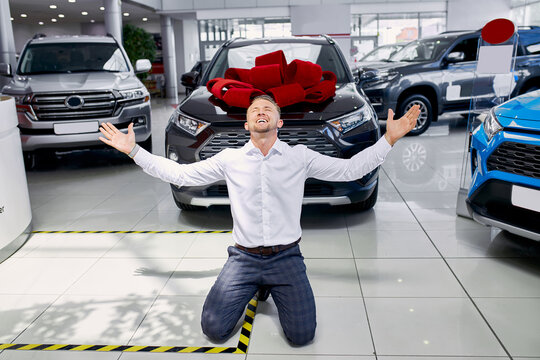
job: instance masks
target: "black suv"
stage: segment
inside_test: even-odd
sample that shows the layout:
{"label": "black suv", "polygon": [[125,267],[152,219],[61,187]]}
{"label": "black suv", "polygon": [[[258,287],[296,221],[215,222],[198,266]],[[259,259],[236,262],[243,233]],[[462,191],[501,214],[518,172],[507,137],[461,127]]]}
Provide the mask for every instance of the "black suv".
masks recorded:
{"label": "black suv", "polygon": [[[422,109],[416,127],[410,134],[415,135],[422,134],[441,113],[455,111],[468,111],[472,95],[481,99],[495,96],[496,80],[494,75],[479,77],[473,91],[473,85],[480,31],[470,31],[468,32],[446,32],[437,36],[411,42],[384,62],[373,64],[357,69],[360,80],[360,85],[368,96],[380,119],[385,119],[389,108],[397,110],[397,115],[401,115],[414,105],[418,103]],[[516,82],[511,97],[540,88],[540,28],[536,27],[518,30],[519,40],[515,65]],[[486,103],[486,107],[490,107],[494,104]]]}
{"label": "black suv", "polygon": [[[281,108],[281,116],[285,124],[278,132],[279,138],[290,145],[303,144],[316,151],[334,157],[349,158],[365,148],[374,144],[380,137],[380,130],[375,112],[367,99],[358,92],[355,81],[342,53],[334,41],[328,37],[323,36],[314,38],[285,38],[248,40],[237,39],[224,43],[209,64],[198,86],[176,109],[170,118],[166,131],[166,157],[180,163],[189,163],[207,159],[227,147],[242,147],[249,139],[249,134],[244,128],[246,109],[230,106],[213,96],[204,85],[210,80],[219,77],[223,78],[226,70],[231,67],[249,69],[255,66],[255,57],[282,49],[288,63],[295,59],[313,62],[320,65],[323,71],[332,71],[337,77],[336,93],[334,97],[317,104],[302,102]],[[377,198],[378,172],[377,168],[361,179],[351,182],[325,182],[314,179],[307,179],[304,191],[304,204],[329,204],[333,205],[352,204],[355,209],[370,209],[375,203]],[[172,185],[172,192],[176,203],[181,209],[188,210],[200,207],[229,204],[226,182],[219,182],[209,186],[180,188]]]}

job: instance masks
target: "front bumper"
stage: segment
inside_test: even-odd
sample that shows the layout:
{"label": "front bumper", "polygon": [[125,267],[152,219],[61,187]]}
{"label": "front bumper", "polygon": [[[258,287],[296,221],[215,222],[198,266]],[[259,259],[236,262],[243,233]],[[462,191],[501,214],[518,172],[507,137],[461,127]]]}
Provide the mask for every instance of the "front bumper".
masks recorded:
{"label": "front bumper", "polygon": [[97,118],[69,121],[71,120],[55,121],[32,121],[23,113],[18,113],[22,147],[23,151],[32,151],[40,149],[72,149],[99,146],[104,146],[103,142],[98,139],[101,134],[99,131],[84,133],[68,134],[55,134],[54,129],[54,124],[63,123],[61,124],[73,123],[96,122],[100,125],[105,122],[110,122],[123,132],[127,132],[127,126],[132,122],[144,119],[144,124],[134,126],[134,130],[137,142],[141,142],[149,138],[151,134],[151,109],[150,102],[125,107],[118,115],[113,117]]}
{"label": "front bumper", "polygon": [[[325,124],[282,127],[279,132],[281,140],[287,142],[292,146],[297,143],[304,144],[309,147],[324,154],[342,158],[349,158],[360,151],[376,142],[380,136],[380,129],[374,120],[349,132],[346,137],[331,129]],[[249,138],[249,134],[237,126],[212,125],[195,137],[188,135],[170,122],[166,130],[166,147],[165,151],[167,158],[172,153],[176,154],[179,163],[185,164],[204,159],[219,151],[224,147],[241,147]],[[307,179],[305,187],[303,204],[319,204],[342,205],[361,202],[369,198],[375,190],[378,180],[378,168],[360,179],[350,182],[326,182],[314,179]],[[176,202],[198,206],[226,205],[230,204],[226,184],[222,182],[200,187],[178,187],[170,185]]]}
{"label": "front bumper", "polygon": [[540,148],[540,135],[506,130],[498,132],[489,142],[481,125],[473,132],[471,147],[471,157],[473,173],[472,182],[466,202],[469,212],[474,219],[480,223],[497,227],[528,238],[540,241],[540,212],[515,205],[512,197],[514,186],[531,189],[540,193],[540,179],[537,175],[532,164],[535,160],[534,148]]}

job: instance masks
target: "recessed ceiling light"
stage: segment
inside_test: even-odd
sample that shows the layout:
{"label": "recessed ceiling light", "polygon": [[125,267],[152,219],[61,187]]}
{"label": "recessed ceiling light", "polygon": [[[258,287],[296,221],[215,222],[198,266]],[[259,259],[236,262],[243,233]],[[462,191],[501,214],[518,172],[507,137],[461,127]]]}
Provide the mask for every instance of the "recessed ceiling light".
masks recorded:
{"label": "recessed ceiling light", "polygon": [[101,6],[99,9],[102,11],[106,10],[105,9],[105,7]]}
{"label": "recessed ceiling light", "polygon": [[57,19],[56,18],[52,18],[51,21],[53,22],[57,22]]}
{"label": "recessed ceiling light", "polygon": [[11,17],[11,21],[15,20],[13,19],[15,18]]}
{"label": "recessed ceiling light", "polygon": [[22,13],[20,16],[24,18],[28,17],[27,16],[27,14]]}
{"label": "recessed ceiling light", "polygon": [[124,12],[123,15],[123,16],[127,16],[126,17],[130,15],[128,12]]}
{"label": "recessed ceiling light", "polygon": [[93,19],[91,19],[90,22],[93,23],[96,21]]}
{"label": "recessed ceiling light", "polygon": [[71,3],[75,3],[77,1],[75,0],[67,0]]}
{"label": "recessed ceiling light", "polygon": [[88,15],[88,12],[84,11],[83,11],[80,13],[84,16]]}
{"label": "recessed ceiling light", "polygon": [[58,14],[59,19],[60,18],[64,18],[65,17],[64,14]]}
{"label": "recessed ceiling light", "polygon": [[146,21],[149,19],[145,17],[141,19],[143,20],[142,21],[146,22]]}
{"label": "recessed ceiling light", "polygon": [[37,24],[41,25],[44,25],[44,22],[41,21]]}
{"label": "recessed ceiling light", "polygon": [[48,8],[55,9],[57,8],[57,6],[53,4],[48,6],[50,7]]}

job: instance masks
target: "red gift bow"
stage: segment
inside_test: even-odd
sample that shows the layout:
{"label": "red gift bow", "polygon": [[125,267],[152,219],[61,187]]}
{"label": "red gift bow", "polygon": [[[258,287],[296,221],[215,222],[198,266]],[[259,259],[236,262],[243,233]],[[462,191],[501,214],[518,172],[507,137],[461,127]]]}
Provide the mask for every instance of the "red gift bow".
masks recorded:
{"label": "red gift bow", "polygon": [[227,105],[248,108],[253,97],[266,94],[271,95],[280,107],[286,106],[301,102],[321,103],[334,96],[337,79],[335,74],[330,71],[322,71],[320,65],[307,61],[293,60],[288,66],[283,51],[280,50],[260,56],[255,59],[255,67],[250,69],[232,68],[226,69],[225,78],[214,78],[207,83],[207,89],[217,98],[223,100]]}

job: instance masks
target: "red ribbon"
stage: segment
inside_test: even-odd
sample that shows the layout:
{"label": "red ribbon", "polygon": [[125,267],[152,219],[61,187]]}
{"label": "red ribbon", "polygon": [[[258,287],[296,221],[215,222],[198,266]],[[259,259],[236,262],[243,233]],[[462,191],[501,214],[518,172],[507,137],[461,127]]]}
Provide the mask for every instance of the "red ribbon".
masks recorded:
{"label": "red ribbon", "polygon": [[321,103],[334,96],[337,79],[334,73],[329,71],[322,71],[321,66],[308,61],[294,60],[288,65],[282,50],[260,56],[255,59],[255,67],[250,69],[232,68],[226,69],[225,78],[214,78],[207,83],[207,88],[215,97],[224,101],[227,105],[244,108],[248,108],[253,97],[266,94],[271,95],[279,106],[283,107],[301,102]]}

